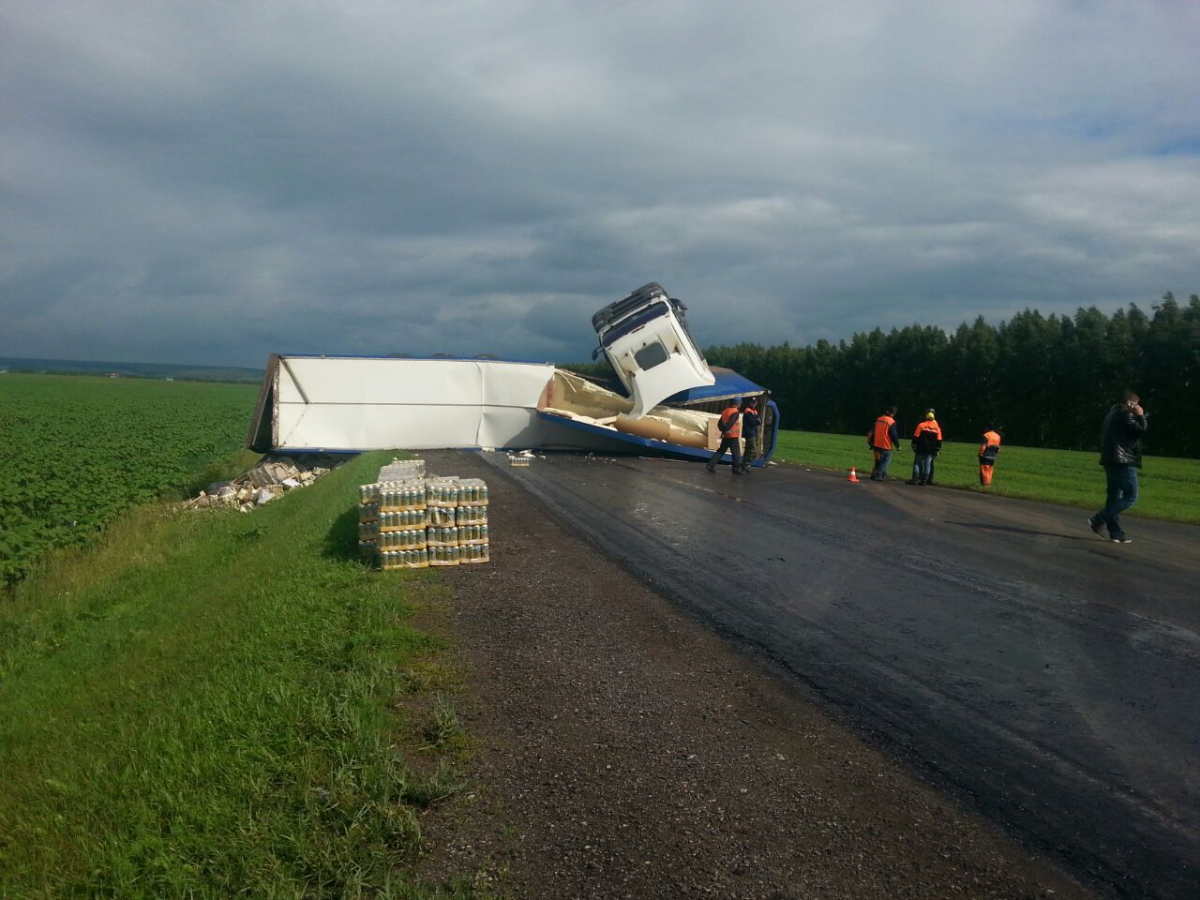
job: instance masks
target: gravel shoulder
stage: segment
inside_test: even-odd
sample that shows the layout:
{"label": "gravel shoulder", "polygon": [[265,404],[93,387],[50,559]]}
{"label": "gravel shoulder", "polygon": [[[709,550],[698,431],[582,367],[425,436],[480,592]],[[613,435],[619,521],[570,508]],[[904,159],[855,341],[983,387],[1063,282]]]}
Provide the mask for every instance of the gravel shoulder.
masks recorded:
{"label": "gravel shoulder", "polygon": [[501,896],[536,898],[646,898],[715,896],[731,898],[974,898],[1091,897],[1093,893],[956,804],[842,725],[769,665],[727,644],[549,515],[517,484],[472,454],[426,453],[430,470],[489,479],[493,563],[445,571],[454,596],[444,621],[467,674],[459,711],[479,747],[469,772],[471,788],[424,820],[428,852],[418,874],[436,880],[464,874]]}

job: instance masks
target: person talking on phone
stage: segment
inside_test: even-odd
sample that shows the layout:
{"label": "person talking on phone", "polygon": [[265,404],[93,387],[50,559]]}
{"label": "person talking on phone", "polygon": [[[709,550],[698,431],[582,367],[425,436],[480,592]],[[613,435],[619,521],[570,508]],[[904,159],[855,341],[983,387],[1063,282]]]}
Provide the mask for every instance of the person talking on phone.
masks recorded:
{"label": "person talking on phone", "polygon": [[1137,394],[1125,390],[1120,403],[1112,407],[1104,419],[1101,430],[1101,450],[1100,465],[1105,468],[1107,488],[1105,507],[1088,520],[1093,532],[1103,537],[1102,529],[1106,527],[1111,542],[1125,544],[1132,543],[1122,529],[1119,519],[1120,514],[1133,506],[1138,497],[1138,470],[1142,465],[1141,439],[1147,431],[1147,418]]}

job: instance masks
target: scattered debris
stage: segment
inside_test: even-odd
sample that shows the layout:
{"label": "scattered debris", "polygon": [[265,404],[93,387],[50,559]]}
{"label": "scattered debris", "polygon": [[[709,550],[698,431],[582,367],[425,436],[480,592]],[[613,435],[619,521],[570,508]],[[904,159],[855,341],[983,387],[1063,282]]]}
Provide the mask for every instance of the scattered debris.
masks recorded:
{"label": "scattered debris", "polygon": [[293,456],[269,455],[236,480],[212,483],[195,498],[184,502],[183,509],[222,508],[235,508],[248,513],[291,490],[307,486],[345,462],[344,458],[321,454],[305,454]]}
{"label": "scattered debris", "polygon": [[526,450],[518,453],[508,452],[509,463],[511,467],[529,467],[531,460],[536,456],[532,450]]}

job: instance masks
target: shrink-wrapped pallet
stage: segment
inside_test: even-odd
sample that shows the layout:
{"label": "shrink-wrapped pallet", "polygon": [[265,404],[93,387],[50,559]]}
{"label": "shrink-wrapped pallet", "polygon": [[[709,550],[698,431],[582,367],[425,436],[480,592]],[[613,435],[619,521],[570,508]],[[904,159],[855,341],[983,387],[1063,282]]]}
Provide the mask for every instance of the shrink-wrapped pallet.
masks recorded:
{"label": "shrink-wrapped pallet", "polygon": [[377,482],[360,487],[359,520],[360,554],[374,556],[383,570],[484,563],[490,560],[488,513],[489,496],[486,482],[480,479],[447,476],[425,477],[423,460],[395,461],[381,469]]}

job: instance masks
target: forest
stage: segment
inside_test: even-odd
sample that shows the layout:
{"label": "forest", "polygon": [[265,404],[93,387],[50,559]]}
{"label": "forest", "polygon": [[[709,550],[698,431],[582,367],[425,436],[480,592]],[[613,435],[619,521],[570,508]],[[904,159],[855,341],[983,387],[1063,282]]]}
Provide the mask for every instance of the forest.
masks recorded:
{"label": "forest", "polygon": [[823,432],[864,433],[887,404],[898,404],[901,428],[910,432],[926,408],[934,408],[947,441],[976,440],[989,422],[1001,425],[1006,442],[1024,446],[1088,450],[1098,447],[1100,421],[1125,388],[1139,393],[1150,420],[1144,452],[1165,456],[1200,458],[1200,295],[1181,305],[1169,292],[1146,313],[1134,303],[1109,315],[1093,307],[1078,309],[1074,315],[1045,315],[1028,309],[994,326],[981,317],[949,334],[940,327],[913,325],[885,332],[878,328],[835,344],[822,340],[807,347],[744,345],[709,347],[705,352],[711,365],[729,367],[770,389],[781,410],[781,427]]}

